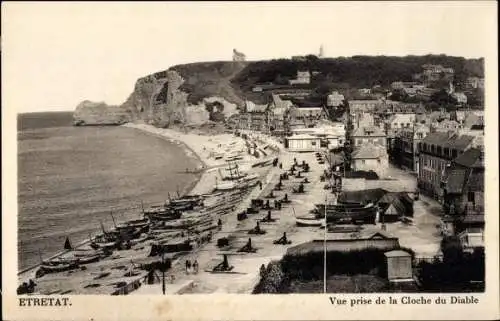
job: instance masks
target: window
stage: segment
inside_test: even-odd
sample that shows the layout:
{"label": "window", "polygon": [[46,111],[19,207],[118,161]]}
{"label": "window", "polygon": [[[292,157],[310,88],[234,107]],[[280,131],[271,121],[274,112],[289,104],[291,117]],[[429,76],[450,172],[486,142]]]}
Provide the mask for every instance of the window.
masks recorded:
{"label": "window", "polygon": [[441,155],[442,151],[442,147],[440,145],[439,147],[438,145],[437,150],[438,155]]}
{"label": "window", "polygon": [[364,160],[362,160],[362,164],[365,164],[367,162]]}
{"label": "window", "polygon": [[312,141],[311,144],[312,146],[316,146],[316,141]]}
{"label": "window", "polygon": [[474,192],[468,192],[468,198],[467,196],[468,202],[470,202],[474,203],[474,201],[475,197]]}
{"label": "window", "polygon": [[378,158],[377,161],[380,165],[381,162],[380,158],[379,160]]}
{"label": "window", "polygon": [[452,158],[456,158],[458,155],[458,153],[456,149],[453,149],[452,152]]}

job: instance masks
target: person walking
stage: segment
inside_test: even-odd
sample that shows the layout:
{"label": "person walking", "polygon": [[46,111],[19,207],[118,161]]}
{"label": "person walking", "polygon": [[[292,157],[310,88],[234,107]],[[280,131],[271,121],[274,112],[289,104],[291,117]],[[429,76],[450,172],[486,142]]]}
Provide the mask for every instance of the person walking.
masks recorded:
{"label": "person walking", "polygon": [[193,269],[195,274],[198,274],[198,263],[196,259],[193,264]]}

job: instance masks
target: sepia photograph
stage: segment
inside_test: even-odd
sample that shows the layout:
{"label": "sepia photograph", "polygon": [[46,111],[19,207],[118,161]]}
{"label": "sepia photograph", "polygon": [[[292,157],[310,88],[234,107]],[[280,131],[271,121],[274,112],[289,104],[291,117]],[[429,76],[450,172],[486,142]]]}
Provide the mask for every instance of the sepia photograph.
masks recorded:
{"label": "sepia photograph", "polygon": [[[377,294],[398,295],[398,305],[427,304],[425,294],[446,295],[449,305],[480,305],[479,296],[499,285],[487,280],[486,258],[498,259],[498,246],[489,250],[486,234],[498,243],[498,197],[487,199],[487,191],[498,192],[497,145],[487,134],[490,126],[497,132],[496,104],[497,69],[491,68],[491,37],[481,33],[486,23],[473,32],[464,21],[468,10],[495,9],[491,2],[385,3],[301,3],[174,3],[7,3],[2,10],[2,59],[7,65],[2,74],[3,114],[10,110],[14,168],[1,167],[15,179],[2,189],[18,208],[3,211],[15,225],[3,224],[3,234],[11,232],[9,256],[17,276],[10,276],[21,306],[38,302],[29,298],[66,298],[84,295],[143,297],[229,294],[252,295],[325,294],[324,304],[342,304],[342,295]],[[351,306],[372,304],[360,297]],[[412,16],[412,5],[423,10]]]}

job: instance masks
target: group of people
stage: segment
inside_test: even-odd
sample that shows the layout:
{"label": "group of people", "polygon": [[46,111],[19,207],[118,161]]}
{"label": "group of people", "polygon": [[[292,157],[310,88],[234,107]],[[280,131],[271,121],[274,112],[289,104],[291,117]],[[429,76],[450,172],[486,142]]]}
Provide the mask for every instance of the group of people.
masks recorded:
{"label": "group of people", "polygon": [[191,270],[196,274],[198,273],[199,266],[197,260],[194,260],[194,261],[192,264],[190,260],[186,260],[186,267],[185,271],[187,275],[188,274],[192,271]]}

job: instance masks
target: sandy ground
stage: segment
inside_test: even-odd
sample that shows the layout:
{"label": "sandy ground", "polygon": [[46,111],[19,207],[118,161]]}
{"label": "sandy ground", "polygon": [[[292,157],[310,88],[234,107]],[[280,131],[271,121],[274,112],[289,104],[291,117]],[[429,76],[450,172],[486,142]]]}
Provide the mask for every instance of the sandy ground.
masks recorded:
{"label": "sandy ground", "polygon": [[[322,229],[317,227],[296,227],[295,216],[306,215],[313,208],[315,203],[323,203],[327,197],[330,202],[334,196],[324,189],[325,182],[321,182],[319,178],[327,165],[318,163],[314,153],[294,153],[286,151],[281,144],[272,138],[259,134],[250,134],[251,139],[262,147],[270,145],[279,150],[279,160],[282,164],[282,168],[269,166],[251,169],[261,176],[263,188],[255,187],[233,211],[220,217],[223,223],[222,229],[214,234],[211,242],[203,245],[174,262],[167,274],[166,294],[212,293],[251,293],[259,279],[259,268],[273,260],[279,260],[286,252],[287,248],[314,239],[323,238],[324,233]],[[243,139],[227,134],[208,136],[181,133],[167,129],[161,129],[141,124],[129,124],[125,126],[147,131],[184,144],[203,161],[205,167],[200,180],[191,192],[193,194],[205,194],[214,187],[216,177],[220,177],[218,169],[225,164],[224,159],[215,159],[214,155],[221,152],[230,153],[245,147]],[[432,256],[436,253],[440,239],[437,228],[439,208],[438,203],[422,197],[415,205],[414,225],[404,225],[400,223],[387,224],[386,233],[399,237],[401,246],[413,248],[419,256]],[[272,210],[272,216],[276,221],[268,223],[261,223],[261,228],[267,232],[263,235],[249,235],[248,231],[256,226],[256,221],[264,218],[267,212],[261,211],[257,214],[250,214],[246,220],[238,221],[236,215],[248,207],[252,198],[266,198],[279,179],[279,175],[290,168],[296,158],[299,163],[306,161],[310,166],[310,172],[302,174],[311,182],[305,185],[306,194],[292,194],[292,188],[297,187],[303,179],[290,176],[289,180],[283,181],[283,191],[273,191],[275,198],[282,199],[285,193],[292,202],[283,206],[281,210]],[[162,294],[162,286],[159,277],[156,284],[149,285],[145,284],[130,294]],[[150,247],[144,245],[142,249],[135,249],[135,253],[120,252],[120,258],[114,259],[122,265],[133,257],[144,256]],[[222,261],[222,253],[228,254],[229,264],[234,267],[231,273],[213,273],[212,268]],[[414,177],[402,171],[394,171],[394,178],[405,185],[412,184]],[[199,273],[186,273],[184,264],[186,259],[199,262]],[[242,152],[243,159],[237,162],[243,167],[261,160]],[[231,242],[229,248],[219,249],[216,245],[216,239],[227,236]],[[258,250],[254,253],[237,252],[247,242],[251,237],[253,246]],[[289,245],[276,245],[272,242],[281,237],[285,231],[289,240],[293,243]],[[370,232],[381,231],[381,225],[365,226],[365,231]],[[71,282],[90,283],[72,273]],[[111,268],[109,261],[107,266],[103,265],[95,271]],[[90,288],[93,294],[99,290]],[[269,197],[272,206],[274,199]]]}

